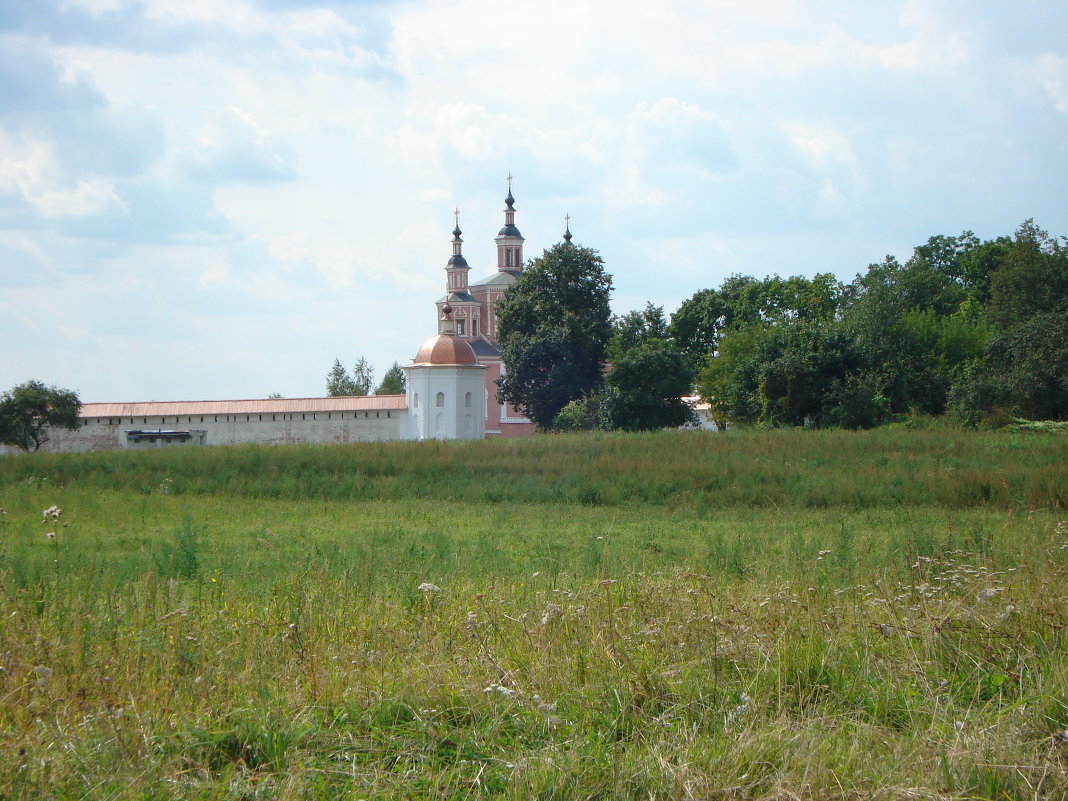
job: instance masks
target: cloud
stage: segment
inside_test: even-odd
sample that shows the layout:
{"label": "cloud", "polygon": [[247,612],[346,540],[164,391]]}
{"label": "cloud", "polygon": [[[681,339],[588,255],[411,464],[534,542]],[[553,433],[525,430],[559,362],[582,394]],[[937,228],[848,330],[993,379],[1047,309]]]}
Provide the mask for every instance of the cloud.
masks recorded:
{"label": "cloud", "polygon": [[19,117],[61,109],[67,113],[99,108],[106,104],[103,95],[84,75],[62,68],[54,56],[40,45],[17,35],[0,34],[0,115],[6,118]]}
{"label": "cloud", "polygon": [[233,105],[220,110],[211,116],[196,141],[188,163],[191,174],[201,179],[214,182],[233,181],[247,181],[252,182],[286,180],[297,176],[288,149],[276,142],[274,137],[247,112]]}
{"label": "cloud", "polygon": [[20,199],[46,218],[81,217],[117,211],[125,211],[125,205],[110,183],[100,178],[65,180],[52,147],[48,142],[12,136],[0,129],[0,194]]}
{"label": "cloud", "polygon": [[836,163],[853,163],[855,159],[849,139],[842,133],[830,127],[816,125],[808,122],[795,120],[782,122],[779,126],[797,152],[801,154],[813,167],[823,168]]}
{"label": "cloud", "polygon": [[1050,53],[1045,53],[1038,57],[1036,68],[1038,81],[1045,93],[1046,97],[1059,113],[1068,117],[1068,58]]}

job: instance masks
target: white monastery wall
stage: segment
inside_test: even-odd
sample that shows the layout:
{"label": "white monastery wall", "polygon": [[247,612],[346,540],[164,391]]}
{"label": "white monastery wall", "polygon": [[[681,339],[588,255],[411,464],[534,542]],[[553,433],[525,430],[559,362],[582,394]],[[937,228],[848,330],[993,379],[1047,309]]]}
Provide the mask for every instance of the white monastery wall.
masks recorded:
{"label": "white monastery wall", "polygon": [[136,450],[161,447],[184,447],[192,445],[285,444],[303,443],[324,444],[394,440],[406,438],[407,410],[364,411],[270,414],[251,414],[84,418],[78,430],[49,429],[49,442],[41,449],[46,451],[81,452],[99,450]]}

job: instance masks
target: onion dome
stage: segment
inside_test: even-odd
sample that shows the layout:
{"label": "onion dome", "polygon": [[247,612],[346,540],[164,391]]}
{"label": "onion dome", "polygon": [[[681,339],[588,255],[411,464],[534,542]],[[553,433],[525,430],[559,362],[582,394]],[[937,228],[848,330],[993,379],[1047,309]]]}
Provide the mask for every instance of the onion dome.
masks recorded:
{"label": "onion dome", "polygon": [[565,231],[563,235],[563,239],[566,244],[571,245],[572,235],[569,228],[569,224],[570,216],[565,214]]}
{"label": "onion dome", "polygon": [[465,340],[452,334],[439,334],[425,341],[414,359],[414,365],[477,365],[478,361],[472,348]]}
{"label": "onion dome", "polygon": [[[453,230],[452,249],[452,254],[447,263],[446,268],[470,269],[465,257],[462,254],[462,245],[461,230],[458,225],[459,208],[453,211],[456,219],[456,224]],[[461,283],[466,287],[466,277]]]}

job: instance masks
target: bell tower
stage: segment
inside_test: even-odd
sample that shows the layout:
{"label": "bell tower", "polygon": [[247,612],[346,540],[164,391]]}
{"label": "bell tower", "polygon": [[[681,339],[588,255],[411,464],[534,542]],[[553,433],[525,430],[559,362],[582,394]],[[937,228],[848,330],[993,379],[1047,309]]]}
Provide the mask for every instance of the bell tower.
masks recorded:
{"label": "bell tower", "polygon": [[508,193],[505,200],[506,206],[504,210],[505,218],[505,224],[500,230],[495,240],[497,245],[498,257],[498,270],[505,272],[521,272],[523,265],[523,245],[524,239],[515,223],[514,198],[512,194],[512,177],[510,173],[507,177],[508,185]]}

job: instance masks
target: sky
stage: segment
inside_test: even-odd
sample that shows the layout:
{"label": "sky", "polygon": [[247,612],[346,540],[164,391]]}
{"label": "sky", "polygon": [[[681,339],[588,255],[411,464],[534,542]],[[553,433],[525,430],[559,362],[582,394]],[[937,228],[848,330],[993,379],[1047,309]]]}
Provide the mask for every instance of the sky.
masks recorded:
{"label": "sky", "polygon": [[480,0],[4,0],[0,5],[0,391],[30,379],[77,390],[85,402],[320,396],[335,357],[348,367],[364,356],[380,375],[395,361],[405,365],[436,328],[434,302],[442,293],[456,207],[473,281],[492,274],[509,173],[528,259],[560,240],[567,214],[576,243],[598,249],[613,280],[617,314],[653,303],[672,313],[685,298],[734,274],[789,276],[830,272],[847,281],[890,253],[904,259],[930,236],[971,230],[983,239],[1011,233],[1028,217],[1054,235],[1068,234],[1068,10],[1062,0],[919,0],[858,3],[854,0],[541,0],[529,3]]}

